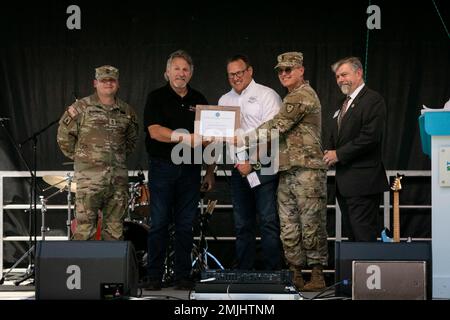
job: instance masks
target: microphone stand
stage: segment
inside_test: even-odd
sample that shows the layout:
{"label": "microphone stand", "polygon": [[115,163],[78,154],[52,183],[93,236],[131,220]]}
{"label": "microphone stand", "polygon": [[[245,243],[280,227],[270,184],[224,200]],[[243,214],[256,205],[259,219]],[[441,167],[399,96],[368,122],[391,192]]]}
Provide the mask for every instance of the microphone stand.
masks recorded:
{"label": "microphone stand", "polygon": [[[192,266],[194,274],[197,271],[200,275],[202,271],[209,269],[208,261],[208,257],[212,259],[221,270],[224,270],[224,268],[218,259],[212,254],[208,250],[208,244],[206,238],[206,233],[208,232],[209,224],[209,220],[217,203],[217,200],[208,200],[207,207],[205,211],[203,207],[204,196],[204,192],[201,192],[201,200],[200,215],[199,220],[200,238],[197,246],[194,245],[195,259],[193,259]],[[217,240],[215,236],[213,234],[213,238]],[[193,268],[196,266],[197,264],[197,268]]]}
{"label": "microphone stand", "polygon": [[[31,219],[33,214],[33,203],[34,205],[34,210],[36,207],[34,201],[32,201],[34,196],[33,183],[35,179],[35,173],[31,170],[29,165],[27,161],[24,157],[16,142],[9,132],[5,126],[4,122],[10,119],[6,118],[0,118],[0,125],[3,129],[7,137],[19,156],[19,157],[25,166],[27,170],[30,174],[32,181],[30,184],[30,204],[29,215],[30,213],[29,220],[29,243],[30,249],[12,266],[8,272],[4,274],[0,280],[0,284],[3,284],[6,277],[18,264],[28,256],[29,258],[29,267],[31,264],[31,257],[28,255],[31,251],[32,247]],[[29,270],[27,267],[27,273]]]}
{"label": "microphone stand", "polygon": [[[57,123],[59,119],[53,121],[40,130],[34,133],[29,137],[17,145],[15,141],[6,128],[3,122],[10,119],[5,118],[0,120],[0,124],[3,128],[8,138],[17,152],[20,158],[29,172],[31,177],[30,192],[30,208],[29,231],[30,240],[29,240],[30,248],[10,269],[0,280],[0,284],[3,283],[6,276],[10,272],[28,255],[29,259],[29,264],[24,278],[13,283],[18,286],[22,282],[34,276],[34,270],[33,261],[31,255],[35,256],[37,227],[36,225],[37,207],[37,181],[36,177],[37,167],[37,137],[53,125]],[[21,151],[22,146],[30,140],[33,141],[32,149],[33,153],[33,171],[29,166]]]}

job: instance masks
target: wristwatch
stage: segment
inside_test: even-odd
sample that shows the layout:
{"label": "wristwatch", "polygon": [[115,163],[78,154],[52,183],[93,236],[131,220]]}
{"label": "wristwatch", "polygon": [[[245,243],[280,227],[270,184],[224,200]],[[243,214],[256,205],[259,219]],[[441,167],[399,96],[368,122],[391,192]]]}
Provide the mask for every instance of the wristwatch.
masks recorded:
{"label": "wristwatch", "polygon": [[255,170],[260,170],[262,166],[260,162],[258,160],[257,163],[256,163],[252,165],[254,171]]}

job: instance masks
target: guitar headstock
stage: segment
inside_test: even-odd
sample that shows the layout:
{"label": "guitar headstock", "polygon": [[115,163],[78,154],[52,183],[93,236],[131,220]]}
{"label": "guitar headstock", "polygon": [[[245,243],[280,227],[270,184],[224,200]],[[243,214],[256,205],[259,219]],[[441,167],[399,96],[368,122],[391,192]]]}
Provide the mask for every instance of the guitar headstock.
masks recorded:
{"label": "guitar headstock", "polygon": [[403,175],[402,175],[398,173],[397,172],[397,176],[394,181],[391,187],[392,190],[395,191],[400,191],[402,188],[401,183],[401,179],[405,176]]}

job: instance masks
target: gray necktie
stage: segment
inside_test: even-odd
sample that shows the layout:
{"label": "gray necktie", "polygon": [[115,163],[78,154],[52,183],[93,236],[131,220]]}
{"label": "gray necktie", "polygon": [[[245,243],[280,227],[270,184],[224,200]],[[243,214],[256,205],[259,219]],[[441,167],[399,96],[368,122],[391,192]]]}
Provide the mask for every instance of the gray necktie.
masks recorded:
{"label": "gray necktie", "polygon": [[347,106],[349,101],[351,98],[350,96],[347,96],[342,105],[340,110],[337,123],[338,123],[338,129],[340,129],[341,122],[347,110]]}

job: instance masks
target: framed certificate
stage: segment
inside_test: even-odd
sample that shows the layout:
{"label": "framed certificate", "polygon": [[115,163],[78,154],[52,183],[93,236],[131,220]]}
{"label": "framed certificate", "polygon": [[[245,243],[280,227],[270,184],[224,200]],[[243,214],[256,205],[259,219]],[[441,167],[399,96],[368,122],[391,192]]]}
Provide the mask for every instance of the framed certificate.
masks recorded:
{"label": "framed certificate", "polygon": [[210,137],[228,139],[234,137],[236,128],[237,130],[240,126],[240,107],[219,106],[207,105],[196,105],[195,126],[195,133],[207,138]]}

